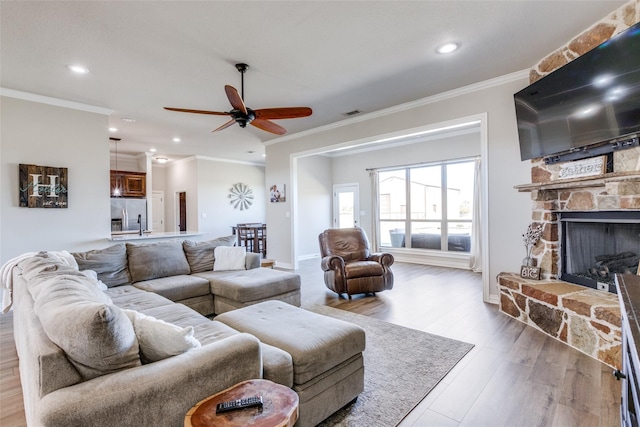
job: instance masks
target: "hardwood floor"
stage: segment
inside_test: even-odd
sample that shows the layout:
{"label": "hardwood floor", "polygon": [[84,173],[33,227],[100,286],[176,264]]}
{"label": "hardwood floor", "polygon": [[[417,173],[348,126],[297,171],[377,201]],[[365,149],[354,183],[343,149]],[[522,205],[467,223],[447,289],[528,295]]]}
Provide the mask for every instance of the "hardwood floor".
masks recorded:
{"label": "hardwood floor", "polygon": [[[611,368],[499,312],[496,306],[482,303],[482,288],[480,276],[472,272],[404,263],[394,263],[395,289],[372,296],[354,296],[352,300],[340,298],[325,287],[318,259],[301,261],[298,272],[302,278],[302,304],[321,304],[365,315],[404,326],[472,343],[474,347],[411,413],[400,423],[400,427],[435,426],[439,427],[556,426],[619,426],[620,385],[611,374]],[[25,426],[17,359],[12,332],[12,315],[0,315],[0,426]]]}

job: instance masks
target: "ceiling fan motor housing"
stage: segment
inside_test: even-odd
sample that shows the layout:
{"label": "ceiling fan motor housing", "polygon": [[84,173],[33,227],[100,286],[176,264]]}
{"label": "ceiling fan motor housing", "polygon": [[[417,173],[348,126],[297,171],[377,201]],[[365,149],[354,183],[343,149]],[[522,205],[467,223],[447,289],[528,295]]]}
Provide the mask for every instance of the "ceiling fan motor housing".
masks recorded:
{"label": "ceiling fan motor housing", "polygon": [[255,112],[251,109],[247,107],[247,112],[246,116],[241,110],[235,109],[231,110],[230,113],[234,119],[236,123],[238,123],[240,127],[245,128],[247,124],[250,124],[255,118]]}

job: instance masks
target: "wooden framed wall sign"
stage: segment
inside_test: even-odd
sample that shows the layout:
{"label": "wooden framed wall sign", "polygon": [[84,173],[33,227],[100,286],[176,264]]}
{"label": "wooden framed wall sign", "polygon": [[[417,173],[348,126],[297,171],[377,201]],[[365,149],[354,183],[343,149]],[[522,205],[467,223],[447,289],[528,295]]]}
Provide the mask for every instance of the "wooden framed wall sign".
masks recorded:
{"label": "wooden framed wall sign", "polygon": [[68,169],[64,168],[23,164],[19,164],[19,206],[31,208],[68,208]]}
{"label": "wooden framed wall sign", "polygon": [[527,279],[540,280],[540,278],[541,272],[540,267],[536,267],[526,266],[522,265],[524,266],[521,266],[520,276],[523,278]]}

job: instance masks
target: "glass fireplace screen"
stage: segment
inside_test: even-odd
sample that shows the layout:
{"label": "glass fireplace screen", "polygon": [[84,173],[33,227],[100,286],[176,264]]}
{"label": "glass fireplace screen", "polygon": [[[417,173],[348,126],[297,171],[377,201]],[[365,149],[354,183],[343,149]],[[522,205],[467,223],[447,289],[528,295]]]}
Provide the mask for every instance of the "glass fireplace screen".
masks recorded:
{"label": "glass fireplace screen", "polygon": [[563,234],[561,255],[563,278],[567,275],[585,279],[589,282],[599,282],[613,285],[615,273],[637,274],[640,261],[640,222],[628,223],[609,222],[598,220],[594,222],[582,219],[573,221],[564,219],[563,224]]}

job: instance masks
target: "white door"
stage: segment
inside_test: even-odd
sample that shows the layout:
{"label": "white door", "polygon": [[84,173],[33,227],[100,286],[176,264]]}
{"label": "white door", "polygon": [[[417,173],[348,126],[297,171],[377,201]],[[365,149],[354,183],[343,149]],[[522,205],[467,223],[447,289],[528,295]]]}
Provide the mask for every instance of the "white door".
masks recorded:
{"label": "white door", "polygon": [[152,231],[157,232],[165,232],[164,223],[164,191],[152,191]]}
{"label": "white door", "polygon": [[358,183],[352,184],[339,184],[333,186],[333,228],[349,228],[359,226],[359,190]]}

